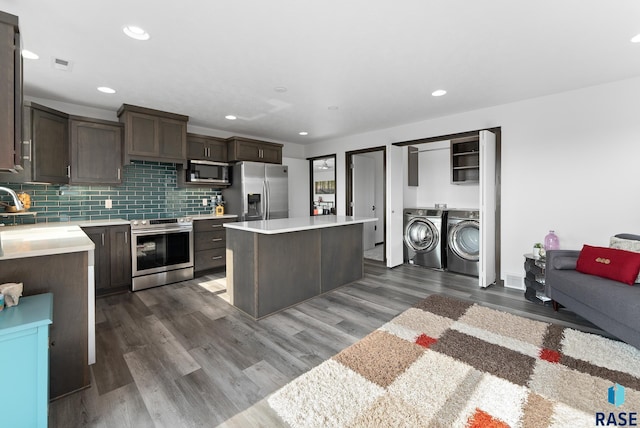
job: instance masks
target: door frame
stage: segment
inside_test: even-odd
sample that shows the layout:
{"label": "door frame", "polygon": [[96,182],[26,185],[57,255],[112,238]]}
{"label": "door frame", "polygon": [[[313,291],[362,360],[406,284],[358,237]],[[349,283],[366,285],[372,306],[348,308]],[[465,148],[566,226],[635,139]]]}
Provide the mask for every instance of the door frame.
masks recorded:
{"label": "door frame", "polygon": [[386,146],[379,146],[369,148],[345,152],[345,178],[346,182],[345,191],[345,212],[347,216],[353,216],[353,171],[352,167],[353,163],[353,156],[363,154],[375,152],[382,152],[383,193],[383,204],[382,208],[383,218],[383,235],[384,239],[383,244],[383,262],[386,266],[387,259],[386,255],[387,241],[387,220],[386,216],[387,180],[387,150]]}
{"label": "door frame", "polygon": [[314,192],[314,177],[313,164],[314,160],[330,158],[334,158],[334,179],[336,182],[334,200],[334,210],[337,214],[338,189],[337,172],[337,157],[336,153],[326,155],[307,158],[309,165],[309,206],[309,215],[312,216],[314,215],[314,202],[313,198]]}
{"label": "door frame", "polygon": [[476,130],[438,136],[393,143],[392,145],[401,147],[427,143],[433,143],[448,140],[479,135],[480,131],[490,131],[495,134],[496,142],[495,177],[495,259],[496,285],[504,286],[501,276],[501,260],[500,256],[501,250],[501,127],[495,127],[491,128],[484,128]]}

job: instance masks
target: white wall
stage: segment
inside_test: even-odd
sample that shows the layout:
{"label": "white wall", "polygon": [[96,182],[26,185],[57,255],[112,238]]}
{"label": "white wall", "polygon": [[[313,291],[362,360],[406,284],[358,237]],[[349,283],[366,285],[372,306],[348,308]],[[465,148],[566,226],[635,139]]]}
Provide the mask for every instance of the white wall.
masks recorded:
{"label": "white wall", "polygon": [[446,203],[448,208],[472,208],[477,209],[479,205],[479,184],[467,184],[457,185],[451,183],[450,150],[450,142],[446,140],[437,142],[414,145],[419,150],[418,157],[418,187],[405,186],[404,208],[433,207],[438,203]]}
{"label": "white wall", "polygon": [[[335,151],[337,155],[337,185],[339,194],[344,194],[344,151],[391,144],[396,142],[493,127],[502,126],[501,217],[501,278],[511,275],[523,276],[523,254],[529,252],[533,243],[542,241],[549,229],[554,229],[559,237],[561,248],[579,249],[584,243],[607,246],[610,235],[621,232],[640,233],[640,180],[638,176],[638,162],[640,158],[640,121],[637,113],[640,109],[640,77],[534,99],[332,140],[315,144],[307,148],[307,157]],[[402,174],[406,172],[395,170],[387,173]],[[403,190],[406,196],[412,192]]]}
{"label": "white wall", "polygon": [[283,164],[288,166],[289,184],[289,217],[309,217],[309,172],[308,161],[304,159],[288,158],[283,158]]}

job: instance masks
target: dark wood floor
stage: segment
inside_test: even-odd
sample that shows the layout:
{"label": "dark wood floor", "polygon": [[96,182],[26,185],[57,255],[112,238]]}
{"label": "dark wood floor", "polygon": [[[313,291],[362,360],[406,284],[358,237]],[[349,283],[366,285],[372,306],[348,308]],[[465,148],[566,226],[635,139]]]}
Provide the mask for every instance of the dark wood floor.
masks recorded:
{"label": "dark wood floor", "polygon": [[[224,274],[210,275],[179,283],[142,291],[100,298],[96,302],[97,363],[92,366],[92,387],[50,403],[50,427],[210,427],[243,417],[242,412],[258,403],[277,389],[360,339],[430,294],[443,294],[529,317],[598,333],[598,329],[568,311],[555,312],[550,308],[525,301],[522,291],[493,286],[479,290],[476,279],[407,265],[388,270],[380,262],[366,261],[364,279],[256,322],[239,312],[226,301]],[[237,425],[248,426],[261,418],[258,414],[256,419],[246,419]],[[236,426],[235,422],[227,422],[225,426]]]}

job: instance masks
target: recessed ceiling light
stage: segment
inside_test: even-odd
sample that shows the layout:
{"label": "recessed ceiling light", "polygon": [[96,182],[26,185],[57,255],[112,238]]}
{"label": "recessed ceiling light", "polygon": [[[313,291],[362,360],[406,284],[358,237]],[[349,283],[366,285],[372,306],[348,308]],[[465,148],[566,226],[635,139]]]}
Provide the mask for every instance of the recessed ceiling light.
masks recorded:
{"label": "recessed ceiling light", "polygon": [[97,87],[97,90],[103,93],[108,94],[113,94],[117,92],[113,89],[109,87],[103,86],[99,87]]}
{"label": "recessed ceiling light", "polygon": [[287,88],[283,86],[278,86],[274,88],[274,91],[281,93],[287,92]]}
{"label": "recessed ceiling light", "polygon": [[232,115],[229,115],[225,116],[226,119],[231,120],[236,120],[237,118],[236,116]]}
{"label": "recessed ceiling light", "polygon": [[640,34],[639,34],[635,36],[631,39],[631,42],[636,43],[640,43]]}
{"label": "recessed ceiling light", "polygon": [[25,49],[24,48],[21,52],[23,58],[37,60],[35,59],[39,59],[39,55],[35,54],[35,53]]}
{"label": "recessed ceiling light", "polygon": [[439,89],[441,90],[437,90],[433,92],[432,91],[432,96],[437,97],[445,95],[448,92],[445,90]]}
{"label": "recessed ceiling light", "polygon": [[299,131],[299,135],[303,136],[307,136],[308,134],[309,133],[305,131],[301,131],[300,133]]}
{"label": "recessed ceiling light", "polygon": [[134,39],[139,40],[147,40],[151,37],[150,36],[146,31],[139,27],[135,26],[127,26],[123,28],[124,33],[128,36]]}

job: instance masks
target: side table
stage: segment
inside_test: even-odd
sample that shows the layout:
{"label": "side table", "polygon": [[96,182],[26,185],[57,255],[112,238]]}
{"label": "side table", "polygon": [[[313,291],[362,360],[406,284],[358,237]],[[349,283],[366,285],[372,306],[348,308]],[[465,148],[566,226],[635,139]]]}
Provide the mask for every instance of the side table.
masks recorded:
{"label": "side table", "polygon": [[552,302],[550,298],[546,297],[544,292],[545,278],[545,270],[546,262],[545,258],[535,258],[531,252],[527,254],[524,254],[525,260],[524,264],[525,276],[524,282],[526,287],[525,294],[525,298],[529,301],[547,306],[551,306]]}

